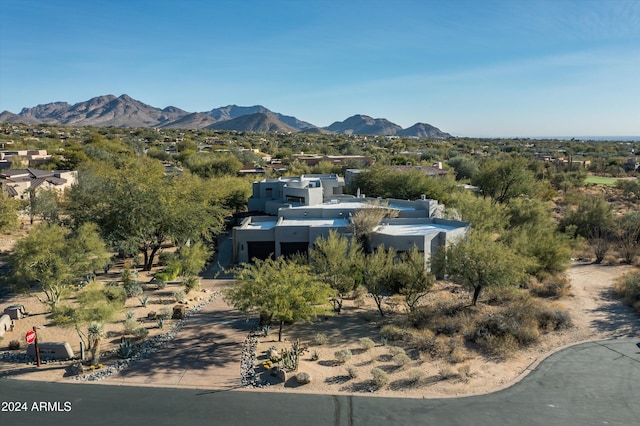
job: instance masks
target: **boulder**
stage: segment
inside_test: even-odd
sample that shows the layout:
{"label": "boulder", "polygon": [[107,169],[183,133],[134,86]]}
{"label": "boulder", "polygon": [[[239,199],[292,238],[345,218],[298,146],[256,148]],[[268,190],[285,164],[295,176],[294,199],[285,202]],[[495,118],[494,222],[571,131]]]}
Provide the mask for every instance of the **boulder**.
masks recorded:
{"label": "boulder", "polygon": [[311,382],[311,377],[308,373],[304,372],[299,372],[295,377],[297,383],[302,385],[307,384]]}

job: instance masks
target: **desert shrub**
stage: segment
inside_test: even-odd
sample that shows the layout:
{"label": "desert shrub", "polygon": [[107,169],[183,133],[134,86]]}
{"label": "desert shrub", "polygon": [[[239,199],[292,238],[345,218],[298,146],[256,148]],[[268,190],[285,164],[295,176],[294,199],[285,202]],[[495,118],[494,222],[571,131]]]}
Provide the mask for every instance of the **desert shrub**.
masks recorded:
{"label": "desert shrub", "polygon": [[148,329],[144,327],[139,327],[135,329],[134,328],[132,335],[137,338],[142,338],[146,337],[149,333]]}
{"label": "desert shrub", "polygon": [[356,368],[352,366],[349,366],[346,368],[347,374],[350,377],[348,378],[354,379],[358,377],[358,372]]}
{"label": "desert shrub", "polygon": [[631,272],[633,273],[628,273],[615,282],[614,287],[615,292],[623,299],[625,303],[633,307],[636,311],[640,313],[640,272]]}
{"label": "desert shrub", "polygon": [[335,352],[334,351],[334,356],[337,361],[342,364],[343,364],[352,358],[352,354],[351,350],[347,349],[342,349]]}
{"label": "desert shrub", "polygon": [[163,317],[158,317],[156,320],[159,329],[160,328],[164,328],[164,324],[165,320]]}
{"label": "desert shrub", "polygon": [[359,344],[361,348],[365,351],[367,351],[371,349],[375,346],[375,342],[372,339],[365,337],[359,339]]}
{"label": "desert shrub", "polygon": [[501,336],[489,335],[485,336],[477,342],[481,348],[490,354],[502,358],[507,358],[514,354],[519,349],[519,345],[514,336],[506,334]]}
{"label": "desert shrub", "polygon": [[186,296],[185,292],[181,290],[180,290],[172,292],[172,295],[175,301],[179,303],[185,300]]}
{"label": "desert shrub", "polygon": [[138,327],[138,322],[131,318],[127,319],[126,319],[123,326],[124,326],[124,333],[127,334],[133,334],[134,330]]}
{"label": "desert shrub", "polygon": [[316,333],[313,339],[314,344],[319,345],[324,345],[328,343],[328,339],[329,340],[327,335],[323,333]]}
{"label": "desert shrub", "polygon": [[569,313],[562,307],[558,305],[553,304],[545,306],[538,306],[535,312],[535,317],[538,323],[539,328],[549,331],[552,331],[570,328],[572,326],[572,322]]}
{"label": "desert shrub", "polygon": [[421,352],[429,353],[430,354],[434,353],[436,336],[434,332],[428,329],[422,330],[416,330],[411,334],[410,345]]}
{"label": "desert shrub", "polygon": [[464,382],[468,382],[473,375],[471,371],[470,365],[466,364],[465,364],[457,368],[458,377]]}
{"label": "desert shrub", "polygon": [[128,311],[126,314],[126,319],[129,320],[134,318],[135,316],[135,312],[131,311]]}
{"label": "desert shrub", "polygon": [[412,325],[417,329],[427,328],[438,334],[444,334],[448,336],[452,336],[461,333],[475,322],[474,314],[477,311],[468,309],[468,302],[461,301],[458,295],[446,294],[439,294],[436,298],[427,305],[421,307],[410,314],[408,318]]}
{"label": "desert shrub", "polygon": [[122,306],[126,303],[127,295],[124,288],[117,286],[116,282],[116,286],[112,286],[108,285],[103,288],[102,291],[107,299],[108,300],[116,303]]}
{"label": "desert shrub", "polygon": [[304,372],[299,372],[301,373],[296,374],[295,379],[296,377],[296,382],[300,384],[306,384],[310,383],[311,379],[311,377],[308,373]]}
{"label": "desert shrub", "polygon": [[160,290],[164,289],[167,285],[166,281],[159,279],[156,276],[155,282],[157,289]]}
{"label": "desert shrub", "polygon": [[570,281],[566,275],[554,275],[547,277],[543,277],[541,281],[534,278],[531,279],[527,286],[531,294],[539,297],[550,298],[557,298],[564,297],[569,295],[571,286]]}
{"label": "desert shrub", "polygon": [[450,361],[455,364],[463,362],[466,360],[466,355],[465,357],[464,351],[458,348],[455,348],[450,352],[449,357]]}
{"label": "desert shrub", "polygon": [[132,282],[132,283],[124,285],[124,290],[126,294],[127,298],[130,298],[142,295],[143,294],[143,290],[141,286],[136,282]]}
{"label": "desert shrub", "polygon": [[52,310],[53,323],[56,325],[65,325],[69,324],[73,321],[75,314],[75,310],[72,306],[66,305],[56,305]]}
{"label": "desert shrub", "polygon": [[21,346],[21,342],[18,340],[12,340],[9,342],[8,349],[11,350],[19,350]]}
{"label": "desert shrub", "polygon": [[312,360],[310,361],[318,361],[320,357],[318,351],[314,350],[314,351],[311,355],[310,359]]}
{"label": "desert shrub", "polygon": [[172,309],[168,307],[162,307],[157,315],[157,316],[165,320],[171,318],[173,313]]}
{"label": "desert shrub", "polygon": [[158,260],[157,262],[158,266],[166,266],[173,260],[177,260],[178,256],[173,252],[168,252],[162,251],[158,256]]}
{"label": "desert shrub", "polygon": [[403,348],[396,346],[392,346],[388,348],[389,354],[393,357],[397,356],[401,354],[406,354],[405,350]]}
{"label": "desert shrub", "polygon": [[146,307],[149,299],[149,297],[145,295],[138,299],[142,307]]}
{"label": "desert shrub", "polygon": [[410,357],[405,353],[399,353],[393,357],[393,363],[399,367],[402,367],[408,364],[412,361]]}
{"label": "desert shrub", "polygon": [[409,329],[401,327],[394,325],[389,324],[382,327],[380,331],[382,337],[390,341],[404,341],[409,340],[411,336],[411,332]]}
{"label": "desert shrub", "polygon": [[376,389],[380,389],[387,385],[390,381],[389,377],[387,373],[381,369],[376,367],[371,370],[372,378],[373,383],[376,388]]}
{"label": "desert shrub", "polygon": [[169,273],[165,271],[160,271],[162,272],[158,272],[154,275],[154,279],[155,277],[157,283],[162,282],[166,287],[166,282],[169,281],[173,280],[175,277],[172,278],[170,274]]}
{"label": "desert shrub", "polygon": [[201,284],[199,278],[195,276],[190,276],[186,278],[185,278],[184,282],[185,288],[185,292],[188,293],[193,290],[194,291],[199,291],[201,288]]}
{"label": "desert shrub", "polygon": [[422,378],[423,378],[425,373],[422,371],[417,369],[413,369],[408,372],[407,377],[407,381],[411,384],[415,384],[419,383]]}
{"label": "desert shrub", "polygon": [[447,366],[440,368],[438,374],[441,380],[448,380],[458,378],[458,373],[456,372],[451,368]]}

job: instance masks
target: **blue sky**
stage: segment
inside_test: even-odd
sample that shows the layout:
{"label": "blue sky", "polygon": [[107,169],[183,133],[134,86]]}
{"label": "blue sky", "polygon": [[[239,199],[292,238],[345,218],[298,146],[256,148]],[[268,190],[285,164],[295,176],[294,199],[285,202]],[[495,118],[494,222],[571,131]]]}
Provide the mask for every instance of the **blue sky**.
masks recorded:
{"label": "blue sky", "polygon": [[0,109],[18,113],[22,108],[55,101],[80,102],[102,94],[127,95],[158,108],[173,105],[193,113],[231,104],[247,106],[259,104],[323,127],[356,114],[384,117],[404,127],[423,121],[459,136],[601,136],[640,135],[640,0],[508,0],[370,1],[328,0],[245,0],[241,1],[95,0],[3,0],[0,6]]}

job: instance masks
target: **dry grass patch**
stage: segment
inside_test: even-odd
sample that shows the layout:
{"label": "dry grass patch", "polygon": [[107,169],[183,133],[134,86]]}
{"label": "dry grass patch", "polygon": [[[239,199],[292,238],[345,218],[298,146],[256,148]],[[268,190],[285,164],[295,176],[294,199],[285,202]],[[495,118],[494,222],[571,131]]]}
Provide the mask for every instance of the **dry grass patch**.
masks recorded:
{"label": "dry grass patch", "polygon": [[615,292],[623,299],[625,303],[634,308],[636,312],[640,313],[640,272],[631,272],[626,274],[615,282],[614,287]]}

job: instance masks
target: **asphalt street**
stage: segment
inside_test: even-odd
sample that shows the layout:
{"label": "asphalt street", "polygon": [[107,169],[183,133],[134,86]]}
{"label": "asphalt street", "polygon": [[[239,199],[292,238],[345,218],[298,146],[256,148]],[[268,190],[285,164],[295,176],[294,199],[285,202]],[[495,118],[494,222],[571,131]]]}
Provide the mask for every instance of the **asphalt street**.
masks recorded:
{"label": "asphalt street", "polygon": [[640,342],[636,339],[618,339],[583,344],[555,353],[537,366],[533,372],[512,387],[492,394],[462,398],[440,399],[406,399],[365,396],[297,395],[236,391],[214,391],[191,389],[152,388],[114,385],[48,383],[0,379],[0,425],[111,425],[115,424],[188,425],[300,425],[309,426],[332,425],[386,425],[516,425],[520,426],[539,425],[640,425]]}

